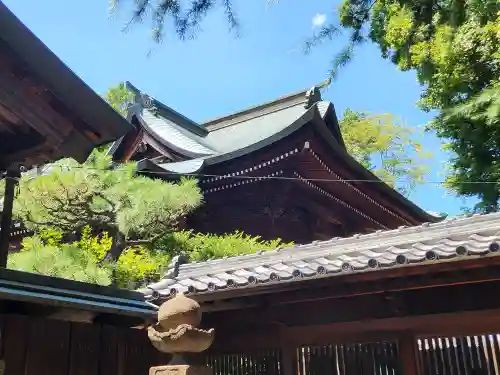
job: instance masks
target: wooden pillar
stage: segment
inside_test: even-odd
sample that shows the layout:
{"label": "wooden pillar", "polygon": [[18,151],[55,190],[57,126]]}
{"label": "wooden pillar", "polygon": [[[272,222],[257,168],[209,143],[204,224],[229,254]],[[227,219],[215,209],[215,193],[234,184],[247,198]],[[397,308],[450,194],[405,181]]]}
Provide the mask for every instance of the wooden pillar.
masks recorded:
{"label": "wooden pillar", "polygon": [[19,165],[8,169],[6,173],[5,182],[5,191],[3,201],[3,208],[1,220],[0,243],[0,268],[6,268],[9,248],[10,231],[12,223],[12,215],[15,190],[16,185],[20,176],[20,170]]}
{"label": "wooden pillar", "polygon": [[418,352],[417,339],[416,335],[412,332],[405,332],[400,335],[398,342],[399,350],[399,355],[401,368],[404,375],[420,375],[420,371],[418,357]]}
{"label": "wooden pillar", "polygon": [[283,375],[298,375],[297,360],[297,349],[293,343],[288,337],[286,327],[280,327],[280,348],[282,357],[283,369]]}

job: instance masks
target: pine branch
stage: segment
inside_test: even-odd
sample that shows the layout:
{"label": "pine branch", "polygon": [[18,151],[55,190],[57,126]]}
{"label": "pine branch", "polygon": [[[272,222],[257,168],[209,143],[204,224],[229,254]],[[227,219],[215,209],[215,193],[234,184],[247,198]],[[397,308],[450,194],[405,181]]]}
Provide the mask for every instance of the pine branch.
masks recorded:
{"label": "pine branch", "polygon": [[233,10],[232,4],[232,0],[222,0],[223,2],[224,11],[226,15],[230,30],[234,30],[238,31],[240,29],[240,25],[238,20]]}
{"label": "pine branch", "polygon": [[338,27],[332,24],[323,27],[318,31],[310,38],[305,41],[303,46],[303,50],[306,54],[310,53],[313,48],[324,42],[328,40],[332,40],[336,36],[340,35],[341,33]]}

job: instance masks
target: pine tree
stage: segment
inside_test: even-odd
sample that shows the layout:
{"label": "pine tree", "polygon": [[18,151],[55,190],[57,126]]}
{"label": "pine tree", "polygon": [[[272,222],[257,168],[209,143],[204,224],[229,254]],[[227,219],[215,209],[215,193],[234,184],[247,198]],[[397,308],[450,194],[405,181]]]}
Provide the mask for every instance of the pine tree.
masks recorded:
{"label": "pine tree", "polygon": [[15,200],[14,211],[16,216],[23,221],[26,226],[38,232],[47,231],[58,231],[68,234],[72,233],[78,235],[86,225],[91,227],[94,233],[107,232],[112,240],[112,246],[101,261],[116,261],[127,246],[140,244],[151,245],[157,239],[169,232],[176,230],[179,220],[188,214],[201,203],[201,193],[195,180],[185,179],[176,184],[165,182],[161,180],[135,175],[133,163],[116,166],[112,164],[110,158],[96,150],[86,163],[80,165],[74,161],[66,159],[51,165],[48,172],[40,176],[25,174],[20,181],[19,193]]}

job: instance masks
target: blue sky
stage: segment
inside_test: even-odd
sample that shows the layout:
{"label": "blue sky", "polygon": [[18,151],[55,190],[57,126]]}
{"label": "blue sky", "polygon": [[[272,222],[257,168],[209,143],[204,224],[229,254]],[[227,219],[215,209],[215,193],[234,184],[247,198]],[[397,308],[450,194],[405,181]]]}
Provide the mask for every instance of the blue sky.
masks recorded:
{"label": "blue sky", "polygon": [[[3,0],[6,5],[54,52],[76,73],[99,94],[121,81],[129,80],[142,90],[196,121],[206,120],[309,87],[324,80],[333,54],[344,45],[342,39],[320,46],[307,56],[300,51],[300,42],[312,33],[314,25],[334,19],[335,2],[327,0],[283,2],[266,8],[266,0],[234,0],[234,6],[242,26],[239,39],[229,32],[222,10],[211,13],[202,25],[202,31],[195,40],[182,42],[169,35],[160,47],[153,44],[147,22],[134,26],[130,32],[121,32],[129,14],[125,8],[113,16],[109,17],[107,0],[63,1]],[[339,114],[346,108],[377,113],[389,112],[402,118],[411,126],[421,126],[432,117],[415,108],[421,89],[413,73],[398,72],[396,67],[381,58],[375,46],[367,45],[358,52],[354,61],[343,72],[339,78],[322,96],[334,103]],[[448,194],[439,185],[429,183],[418,187],[410,198],[424,209],[456,215],[464,205],[470,205],[474,200],[464,201]],[[432,135],[426,135],[423,146],[436,154],[427,181],[439,181],[443,180],[442,169],[448,157],[439,151],[440,141]],[[130,1],[120,0],[125,4]]]}

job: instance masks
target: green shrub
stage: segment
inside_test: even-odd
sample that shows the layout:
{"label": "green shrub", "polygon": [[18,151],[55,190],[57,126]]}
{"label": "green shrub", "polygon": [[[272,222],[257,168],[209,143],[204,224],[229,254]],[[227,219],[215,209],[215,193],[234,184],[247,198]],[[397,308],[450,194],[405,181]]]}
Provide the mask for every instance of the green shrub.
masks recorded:
{"label": "green shrub", "polygon": [[35,236],[26,238],[23,242],[21,251],[10,255],[8,261],[8,268],[23,271],[90,283],[102,285],[109,285],[111,281],[111,271],[109,267],[96,265],[95,258],[91,253],[84,251],[74,244],[44,244],[40,237]]}
{"label": "green shrub", "polygon": [[187,256],[190,261],[204,261],[212,259],[242,255],[256,252],[260,250],[264,251],[291,246],[293,243],[285,243],[278,239],[270,241],[265,241],[257,236],[251,236],[238,231],[231,234],[221,235],[194,233],[190,231],[184,231],[168,234],[161,239],[156,245],[156,249],[162,253],[170,257],[181,254]]}
{"label": "green shrub", "polygon": [[189,231],[176,232],[166,235],[150,247],[144,246],[137,246],[126,248],[114,265],[100,263],[112,244],[112,239],[105,233],[98,236],[93,235],[90,226],[85,226],[82,232],[80,239],[70,244],[61,243],[63,236],[61,232],[53,231],[45,231],[36,236],[28,237],[23,240],[21,252],[9,255],[9,268],[103,285],[109,285],[113,277],[116,286],[124,288],[135,288],[160,279],[164,273],[172,257],[178,255],[187,256],[190,261],[199,261],[247,254],[262,250],[269,250],[292,245],[284,243],[280,240],[268,241],[263,241],[258,237],[253,237],[240,232],[222,236],[207,234],[195,234]]}

